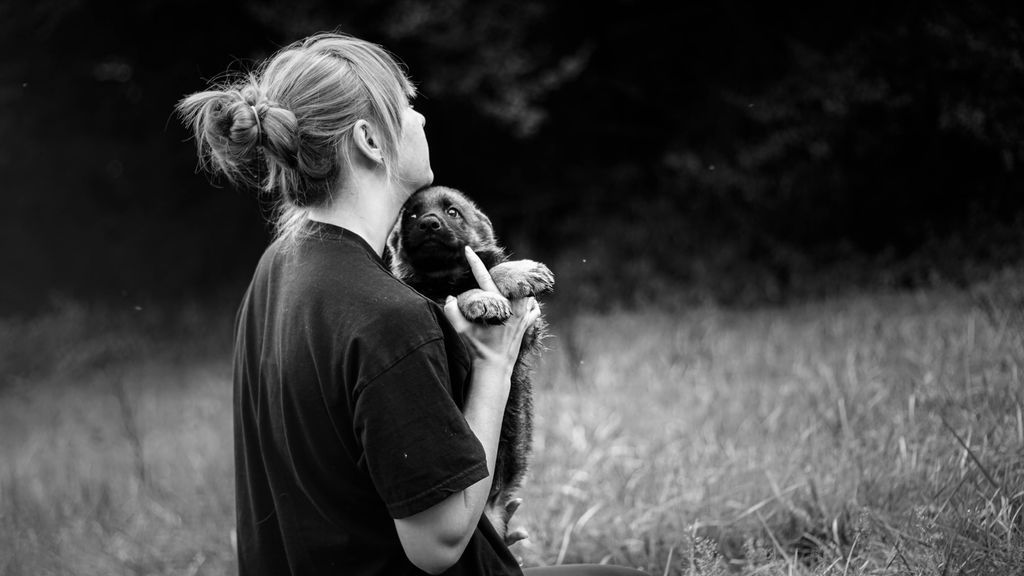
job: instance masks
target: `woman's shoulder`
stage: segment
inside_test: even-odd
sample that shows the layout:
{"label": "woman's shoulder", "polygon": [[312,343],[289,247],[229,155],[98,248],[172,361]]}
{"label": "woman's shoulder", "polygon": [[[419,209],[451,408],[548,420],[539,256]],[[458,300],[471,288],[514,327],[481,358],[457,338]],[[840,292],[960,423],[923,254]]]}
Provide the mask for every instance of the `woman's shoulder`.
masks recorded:
{"label": "woman's shoulder", "polygon": [[323,326],[342,348],[354,343],[361,348],[388,351],[414,346],[435,339],[447,339],[446,320],[440,307],[396,278],[376,259],[360,246],[351,243],[307,242],[285,249],[280,245],[269,247],[257,274],[271,299],[283,303],[292,315],[309,319],[308,325]]}
{"label": "woman's shoulder", "polygon": [[439,306],[388,274],[387,278],[381,278],[376,290],[366,299],[368,327],[374,331],[396,338],[415,336],[429,337],[434,339],[442,337],[441,321],[443,321],[443,311]]}

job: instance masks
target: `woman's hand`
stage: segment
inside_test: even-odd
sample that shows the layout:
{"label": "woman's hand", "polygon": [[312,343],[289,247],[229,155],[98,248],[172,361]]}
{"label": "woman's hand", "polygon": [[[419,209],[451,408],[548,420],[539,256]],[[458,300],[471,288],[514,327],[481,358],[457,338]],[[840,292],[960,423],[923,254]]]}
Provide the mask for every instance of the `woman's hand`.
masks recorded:
{"label": "woman's hand", "polygon": [[[510,376],[521,346],[522,339],[525,332],[540,316],[540,309],[534,297],[511,300],[512,316],[501,325],[485,325],[468,321],[459,310],[456,298],[449,296],[444,307],[447,318],[462,335],[475,353],[475,362],[478,368],[491,368],[500,370]],[[486,291],[498,293],[498,290],[486,267],[472,249],[467,246],[465,252],[472,272],[480,288]]]}

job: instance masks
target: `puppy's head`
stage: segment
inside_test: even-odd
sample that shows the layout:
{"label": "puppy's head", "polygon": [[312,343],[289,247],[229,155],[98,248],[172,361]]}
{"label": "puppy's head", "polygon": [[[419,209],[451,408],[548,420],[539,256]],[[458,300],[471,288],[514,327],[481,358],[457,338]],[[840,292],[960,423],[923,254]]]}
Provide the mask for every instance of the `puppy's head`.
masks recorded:
{"label": "puppy's head", "polygon": [[496,250],[496,243],[491,222],[465,195],[455,189],[439,186],[433,186],[416,192],[407,201],[388,242],[393,256],[396,270],[403,273],[429,274],[435,272],[442,272],[466,265],[464,247],[468,245],[478,252]]}

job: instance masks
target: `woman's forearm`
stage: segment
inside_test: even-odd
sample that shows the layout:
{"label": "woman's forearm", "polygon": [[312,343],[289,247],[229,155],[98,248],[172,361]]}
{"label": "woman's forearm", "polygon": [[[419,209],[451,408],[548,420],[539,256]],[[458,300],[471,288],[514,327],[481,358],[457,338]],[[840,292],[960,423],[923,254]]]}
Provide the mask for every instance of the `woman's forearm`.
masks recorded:
{"label": "woman's forearm", "polygon": [[[490,475],[493,474],[504,411],[509,396],[511,383],[511,366],[488,366],[479,361],[474,367],[472,382],[464,409],[465,418],[483,446],[486,456],[489,474],[487,482],[490,485]],[[490,492],[488,486],[485,492]]]}
{"label": "woman's forearm", "polygon": [[443,572],[460,558],[479,522],[491,488],[503,416],[510,389],[511,365],[498,365],[479,361],[474,364],[473,376],[464,408],[464,416],[483,447],[486,456],[488,476],[458,493],[452,495],[428,510],[402,520],[396,520],[395,524],[407,555],[420,569],[432,574]]}

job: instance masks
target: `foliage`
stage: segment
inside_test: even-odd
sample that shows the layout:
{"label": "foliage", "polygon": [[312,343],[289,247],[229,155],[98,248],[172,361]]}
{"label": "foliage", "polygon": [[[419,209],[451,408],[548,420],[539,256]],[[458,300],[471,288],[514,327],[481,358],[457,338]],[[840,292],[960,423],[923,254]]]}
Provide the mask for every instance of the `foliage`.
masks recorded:
{"label": "foliage", "polygon": [[220,287],[235,290],[244,283],[267,238],[267,208],[245,191],[211,190],[205,177],[193,174],[195,154],[172,114],[173,103],[228,68],[244,68],[300,36],[335,27],[381,43],[403,58],[420,86],[438,182],[463,188],[492,213],[501,235],[518,251],[572,268],[586,257],[596,284],[576,286],[618,302],[645,301],[655,292],[692,293],[717,302],[777,301],[800,294],[832,292],[842,278],[859,277],[859,286],[919,286],[937,279],[961,284],[1022,259],[1021,161],[1024,157],[1024,61],[1020,9],[1012,4],[946,2],[868,7],[852,1],[802,8],[743,1],[671,4],[617,0],[559,2],[364,0],[330,4],[313,0],[200,3],[151,0],[124,5],[101,0],[52,0],[0,6],[0,36],[19,57],[0,60],[0,127],[13,145],[0,148],[0,175],[7,193],[0,229],[4,245],[0,266],[16,271],[19,282],[0,286],[0,308],[7,312],[63,296],[107,300],[194,297]]}

